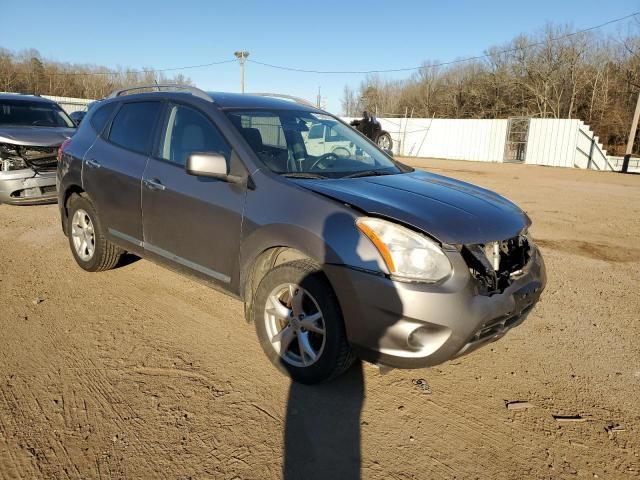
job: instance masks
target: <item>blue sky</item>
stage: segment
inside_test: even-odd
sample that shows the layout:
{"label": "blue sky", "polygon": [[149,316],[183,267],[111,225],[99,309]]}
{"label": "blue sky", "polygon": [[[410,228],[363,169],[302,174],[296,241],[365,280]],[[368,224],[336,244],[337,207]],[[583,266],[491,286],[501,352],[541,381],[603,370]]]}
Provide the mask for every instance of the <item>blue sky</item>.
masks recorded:
{"label": "blue sky", "polygon": [[[640,1],[621,0],[539,1],[533,2],[501,1],[336,1],[204,1],[114,1],[3,1],[2,10],[3,22],[0,31],[0,47],[16,50],[35,48],[46,58],[75,63],[88,63],[108,66],[167,68],[231,59],[235,50],[246,49],[252,53],[249,58],[269,63],[318,70],[364,70],[397,68],[419,65],[426,60],[444,61],[481,54],[489,46],[502,44],[521,32],[534,33],[550,21],[585,28],[640,10]],[[340,113],[340,101],[345,83],[356,87],[363,75],[324,75],[287,72],[247,63],[246,91],[275,91],[304,97],[314,101],[319,85],[330,111]],[[239,91],[239,66],[231,64],[182,71],[198,86],[206,90]],[[613,25],[602,30],[612,32],[621,27]],[[410,74],[396,74],[393,78],[404,78]]]}

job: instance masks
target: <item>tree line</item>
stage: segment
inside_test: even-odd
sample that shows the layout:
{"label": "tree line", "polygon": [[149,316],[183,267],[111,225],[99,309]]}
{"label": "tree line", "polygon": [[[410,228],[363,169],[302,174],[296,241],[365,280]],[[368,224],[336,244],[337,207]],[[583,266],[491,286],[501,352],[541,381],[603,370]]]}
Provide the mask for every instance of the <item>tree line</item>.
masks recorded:
{"label": "tree line", "polygon": [[146,69],[142,71],[134,71],[124,68],[113,71],[103,66],[74,64],[52,61],[43,58],[37,50],[32,49],[16,52],[0,48],[0,91],[42,95],[48,95],[95,99],[103,98],[114,90],[139,85],[163,83],[191,84],[191,80],[180,73],[172,77]]}
{"label": "tree line", "polygon": [[359,116],[365,109],[379,116],[402,116],[446,118],[472,118],[487,119],[517,117],[554,118],[578,118],[589,124],[610,153],[623,153],[640,86],[640,22],[633,20],[620,32],[605,36],[595,32],[575,32],[569,28],[549,24],[539,33],[532,35],[519,35],[505,45],[491,47],[485,51],[487,57],[445,66],[437,66],[436,62],[425,62],[422,67],[407,80],[387,80],[378,75],[367,76],[356,89],[345,85],[342,101],[343,112],[348,116]]}

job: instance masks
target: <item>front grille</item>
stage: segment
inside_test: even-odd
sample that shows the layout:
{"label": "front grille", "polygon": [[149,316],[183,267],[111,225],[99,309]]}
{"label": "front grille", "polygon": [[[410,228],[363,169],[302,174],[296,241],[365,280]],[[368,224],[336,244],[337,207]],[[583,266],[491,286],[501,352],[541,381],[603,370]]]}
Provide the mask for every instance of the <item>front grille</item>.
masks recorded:
{"label": "front grille", "polygon": [[37,171],[51,171],[56,170],[57,166],[57,156],[40,158],[33,160],[28,160],[27,164]]}
{"label": "front grille", "polygon": [[470,341],[470,343],[474,343],[485,340],[490,338],[502,336],[510,329],[518,325],[524,321],[533,307],[533,305],[529,305],[522,311],[517,313],[496,318],[488,322],[476,332]]}
{"label": "front grille", "polygon": [[466,262],[473,277],[478,281],[480,294],[490,295],[502,292],[512,283],[513,279],[518,277],[530,259],[531,247],[526,235],[520,235],[503,241],[481,244],[464,245],[460,251]]}

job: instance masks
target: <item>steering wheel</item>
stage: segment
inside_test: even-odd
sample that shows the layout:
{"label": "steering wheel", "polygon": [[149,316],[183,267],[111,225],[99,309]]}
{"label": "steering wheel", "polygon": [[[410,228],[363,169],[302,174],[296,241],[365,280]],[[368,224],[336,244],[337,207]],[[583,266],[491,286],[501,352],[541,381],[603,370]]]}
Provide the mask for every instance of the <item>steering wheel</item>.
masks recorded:
{"label": "steering wheel", "polygon": [[351,154],[350,150],[348,148],[344,147],[335,147],[333,151],[334,154],[341,158],[346,159],[350,158]]}
{"label": "steering wheel", "polygon": [[329,152],[320,156],[310,167],[309,170],[313,170],[322,162],[330,158],[334,158],[334,162],[338,160],[339,156],[333,152]]}

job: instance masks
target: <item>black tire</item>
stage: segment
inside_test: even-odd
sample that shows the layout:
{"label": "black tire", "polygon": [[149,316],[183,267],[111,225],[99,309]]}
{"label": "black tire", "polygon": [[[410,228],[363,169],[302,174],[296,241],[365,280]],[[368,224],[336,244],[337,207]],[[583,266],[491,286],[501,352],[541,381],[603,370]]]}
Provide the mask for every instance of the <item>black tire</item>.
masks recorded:
{"label": "black tire", "polygon": [[380,131],[376,137],[376,139],[375,143],[381,148],[391,150],[393,149],[393,142],[391,137],[389,133],[385,131]]}
{"label": "black tire", "polygon": [[[124,251],[105,238],[100,219],[93,204],[88,197],[73,194],[68,201],[68,206],[67,229],[70,248],[74,258],[80,267],[87,271],[94,272],[102,271],[111,269],[116,266],[124,252]],[[86,260],[80,257],[74,245],[72,232],[74,215],[80,209],[84,210],[93,224],[94,238],[94,251],[92,256]]]}
{"label": "black tire", "polygon": [[[255,293],[252,311],[257,335],[264,352],[272,363],[282,372],[289,375],[294,381],[305,384],[313,384],[331,380],[346,371],[353,362],[353,358],[351,348],[347,340],[342,315],[337,298],[328,280],[318,265],[310,260],[298,260],[280,265],[267,273],[261,281]],[[315,362],[307,366],[293,366],[282,358],[271,343],[267,330],[265,312],[268,297],[277,286],[288,283],[302,286],[313,298],[322,312],[325,332],[324,348]]]}

